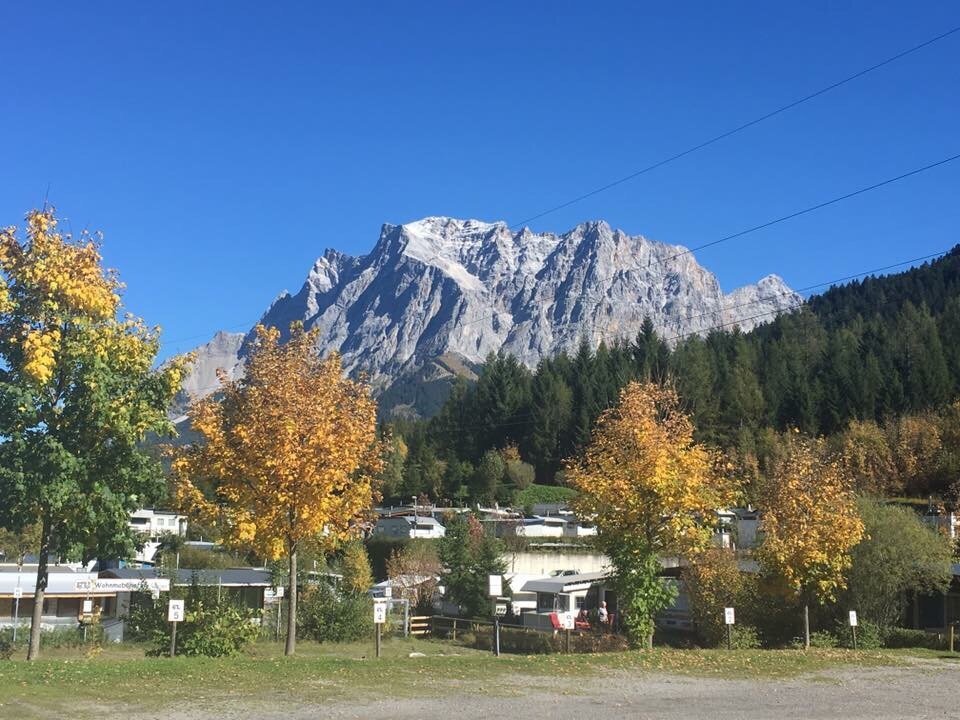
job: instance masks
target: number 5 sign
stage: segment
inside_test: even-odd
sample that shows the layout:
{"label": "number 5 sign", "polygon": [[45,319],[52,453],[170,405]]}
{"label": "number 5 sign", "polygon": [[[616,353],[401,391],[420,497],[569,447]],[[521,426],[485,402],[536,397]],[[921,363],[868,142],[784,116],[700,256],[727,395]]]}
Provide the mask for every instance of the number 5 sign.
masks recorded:
{"label": "number 5 sign", "polygon": [[168,622],[182,622],[184,619],[184,600],[180,599],[179,600],[171,599],[168,606]]}

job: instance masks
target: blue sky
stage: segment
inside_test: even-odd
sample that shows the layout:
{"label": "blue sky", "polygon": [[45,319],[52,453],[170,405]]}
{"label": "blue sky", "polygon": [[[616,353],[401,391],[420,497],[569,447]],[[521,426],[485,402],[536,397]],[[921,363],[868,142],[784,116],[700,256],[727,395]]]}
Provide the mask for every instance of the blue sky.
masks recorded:
{"label": "blue sky", "polygon": [[[189,349],[222,328],[247,329],[281,289],[297,290],[313,261],[328,246],[359,255],[371,249],[381,225],[441,214],[514,223],[728,129],[958,25],[960,9],[955,2],[771,2],[578,3],[552,2],[320,2],[8,3],[0,10],[3,111],[0,115],[0,224],[13,224],[48,196],[75,231],[87,227],[105,232],[104,255],[127,283],[127,307],[164,328],[165,353]],[[563,231],[588,218],[663,241],[695,246],[960,151],[960,33],[714,146],[532,223],[535,230]],[[960,242],[960,161],[853,200],[697,254],[728,290],[774,271],[798,288],[943,249]]]}

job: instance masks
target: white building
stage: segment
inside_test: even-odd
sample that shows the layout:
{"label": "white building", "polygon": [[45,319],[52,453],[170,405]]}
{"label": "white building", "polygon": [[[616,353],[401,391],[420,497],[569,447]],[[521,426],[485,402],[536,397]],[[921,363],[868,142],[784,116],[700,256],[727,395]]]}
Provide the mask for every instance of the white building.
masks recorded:
{"label": "white building", "polygon": [[415,538],[432,539],[444,538],[445,534],[445,527],[435,519],[429,516],[401,515],[403,516],[384,517],[379,519],[373,529],[372,535],[390,538],[398,538],[411,539]]}
{"label": "white building", "polygon": [[148,509],[141,509],[130,514],[129,525],[131,529],[145,539],[144,545],[133,559],[140,563],[153,564],[157,551],[164,536],[173,535],[185,536],[187,528],[187,517],[173,512]]}

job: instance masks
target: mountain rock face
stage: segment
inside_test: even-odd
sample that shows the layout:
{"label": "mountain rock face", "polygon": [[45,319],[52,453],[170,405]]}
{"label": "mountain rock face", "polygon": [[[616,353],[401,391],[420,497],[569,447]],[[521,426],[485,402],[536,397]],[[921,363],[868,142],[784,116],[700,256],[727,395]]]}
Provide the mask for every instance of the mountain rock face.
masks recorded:
{"label": "mountain rock face", "polygon": [[[319,330],[319,350],[340,352],[349,373],[365,372],[379,394],[396,395],[396,383],[421,374],[435,382],[439,373],[457,374],[455,357],[468,373],[491,352],[507,351],[532,368],[542,358],[564,351],[573,352],[585,337],[593,346],[635,336],[646,316],[668,341],[715,328],[747,330],[801,304],[803,299],[774,274],[725,295],[713,274],[701,267],[687,249],[625,234],[602,222],[586,222],[561,235],[511,230],[506,224],[431,217],[407,224],[383,226],[379,240],[368,256],[352,257],[329,249],[317,260],[298,294],[281,293],[260,321],[285,331],[294,319]],[[239,371],[250,339],[221,333],[197,351],[197,367],[184,385],[187,392],[202,392],[214,383],[216,366],[232,373]]]}

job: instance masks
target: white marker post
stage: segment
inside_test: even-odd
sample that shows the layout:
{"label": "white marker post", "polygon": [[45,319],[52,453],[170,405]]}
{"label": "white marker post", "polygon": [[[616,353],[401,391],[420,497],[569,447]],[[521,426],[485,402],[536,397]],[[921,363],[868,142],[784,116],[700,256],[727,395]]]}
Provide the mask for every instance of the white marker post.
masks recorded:
{"label": "white marker post", "polygon": [[728,651],[732,649],[732,627],[735,623],[735,609],[732,607],[724,607],[724,619],[726,627],[727,641],[727,647]]}
{"label": "white marker post", "polygon": [[19,610],[19,606],[22,595],[22,589],[19,584],[19,575],[18,578],[18,584],[14,589],[13,594],[15,607],[14,612],[13,643],[16,643],[17,638]]}
{"label": "white marker post", "polygon": [[[502,595],[502,576],[492,574],[488,576],[488,594],[494,600]],[[493,651],[496,657],[500,657],[500,628],[498,615],[494,611],[494,620]]]}
{"label": "white marker post", "polygon": [[856,630],[858,623],[857,612],[852,609],[849,613],[849,624],[851,628],[852,636],[852,640],[853,650],[857,651],[857,639]]}
{"label": "white marker post", "polygon": [[560,614],[559,618],[562,626],[565,631],[565,652],[569,654],[571,650],[571,632],[575,627],[575,618],[572,612],[567,612]]}
{"label": "white marker post", "polygon": [[378,599],[374,601],[373,612],[373,617],[375,625],[375,640],[376,658],[381,658],[381,629],[386,620],[387,608],[387,601]]}
{"label": "white marker post", "polygon": [[168,621],[172,623],[171,635],[170,658],[175,657],[176,647],[176,641],[177,623],[184,620],[184,609],[185,601],[181,599],[170,599],[168,605]]}

